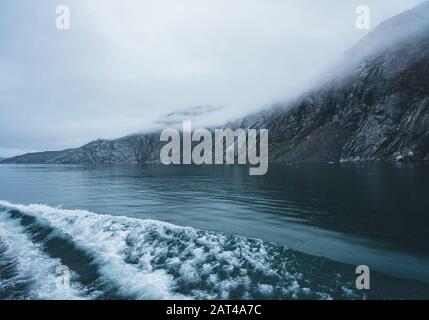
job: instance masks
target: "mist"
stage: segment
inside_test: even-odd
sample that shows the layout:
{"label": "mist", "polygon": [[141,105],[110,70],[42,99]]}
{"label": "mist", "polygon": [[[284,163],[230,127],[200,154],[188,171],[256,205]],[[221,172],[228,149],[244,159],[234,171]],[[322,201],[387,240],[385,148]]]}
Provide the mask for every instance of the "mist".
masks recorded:
{"label": "mist", "polygon": [[[288,99],[309,88],[325,69],[340,59],[344,52],[384,20],[418,4],[422,0],[368,0],[364,3],[371,9],[371,30],[359,30],[355,27],[356,7],[363,3],[354,0],[292,1],[270,0],[263,1],[249,0],[186,0],[182,1],[164,0],[149,1],[127,0],[75,0],[71,1],[2,0],[0,6],[0,157],[8,157],[32,151],[55,150],[78,146],[98,138],[115,138],[133,133],[151,130],[159,120],[169,113],[198,106],[218,106],[221,111],[211,116],[210,121],[221,123]],[[62,4],[70,6],[70,30],[58,30],[55,25],[57,6]]]}

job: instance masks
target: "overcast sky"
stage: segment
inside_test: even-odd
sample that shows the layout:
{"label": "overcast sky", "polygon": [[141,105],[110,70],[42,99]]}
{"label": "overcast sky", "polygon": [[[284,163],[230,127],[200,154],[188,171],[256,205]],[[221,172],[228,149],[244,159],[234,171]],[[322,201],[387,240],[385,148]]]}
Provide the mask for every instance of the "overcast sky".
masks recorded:
{"label": "overcast sky", "polygon": [[[113,138],[147,129],[161,116],[171,111],[201,105],[216,105],[225,107],[224,120],[249,112],[277,101],[282,101],[308,88],[317,75],[367,32],[355,28],[355,8],[364,3],[371,9],[371,27],[423,1],[415,0],[206,0],[0,0],[0,156],[11,156],[30,151],[52,150],[78,146],[97,138]],[[71,11],[71,29],[67,31],[56,30],[56,6],[67,4]]]}

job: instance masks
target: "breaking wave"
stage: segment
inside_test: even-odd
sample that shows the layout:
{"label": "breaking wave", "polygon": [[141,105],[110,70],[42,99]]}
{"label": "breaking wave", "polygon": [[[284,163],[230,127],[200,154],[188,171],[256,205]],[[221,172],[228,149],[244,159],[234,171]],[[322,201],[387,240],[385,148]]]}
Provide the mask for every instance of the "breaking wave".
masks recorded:
{"label": "breaking wave", "polygon": [[57,284],[57,267],[61,266],[61,261],[58,259],[51,258],[42,252],[40,245],[32,243],[25,234],[23,229],[18,222],[12,220],[8,221],[4,219],[4,215],[0,215],[0,299],[82,299],[89,296],[82,286],[76,282],[69,288],[62,287]]}
{"label": "breaking wave", "polygon": [[[306,255],[276,244],[260,240],[177,226],[164,222],[98,214],[81,210],[67,210],[41,205],[16,205],[0,201],[0,298],[81,299],[254,299],[361,299],[369,296],[355,289],[354,267],[334,262],[323,258]],[[55,268],[60,265],[66,265],[72,272],[70,290],[58,289],[55,285],[56,277]]]}

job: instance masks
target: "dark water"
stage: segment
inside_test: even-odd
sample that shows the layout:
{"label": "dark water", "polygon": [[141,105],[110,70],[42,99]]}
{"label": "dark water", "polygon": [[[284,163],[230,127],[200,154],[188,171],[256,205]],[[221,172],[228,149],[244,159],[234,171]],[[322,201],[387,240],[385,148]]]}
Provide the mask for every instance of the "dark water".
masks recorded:
{"label": "dark water", "polygon": [[[55,297],[118,298],[277,298],[316,299],[323,298],[429,298],[429,166],[424,164],[325,164],[307,165],[271,166],[266,176],[249,176],[246,167],[148,166],[144,167],[122,166],[0,165],[0,199],[9,202],[0,204],[1,227],[0,266],[0,295],[7,298]],[[45,279],[58,262],[67,265],[74,273],[73,290],[59,293]],[[364,264],[371,268],[371,289],[364,292],[355,289],[355,266]],[[16,264],[16,256],[44,266],[36,275],[30,267]],[[82,209],[90,212],[68,211],[64,209]],[[109,260],[113,253],[121,262]],[[30,204],[44,204],[48,206],[26,206]],[[115,216],[101,216],[92,212]],[[50,281],[55,283],[55,273]]]}

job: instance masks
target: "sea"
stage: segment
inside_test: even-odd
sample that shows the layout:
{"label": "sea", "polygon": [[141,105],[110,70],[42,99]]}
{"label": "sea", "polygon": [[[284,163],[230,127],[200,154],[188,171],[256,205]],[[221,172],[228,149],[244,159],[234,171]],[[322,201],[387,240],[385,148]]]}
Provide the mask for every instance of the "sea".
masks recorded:
{"label": "sea", "polygon": [[[0,165],[0,299],[295,299],[429,299],[429,163],[345,163],[270,165],[267,175],[250,177],[246,166],[87,165]],[[355,284],[360,274],[356,272],[358,266],[367,266],[369,271],[369,288],[360,288]]]}

